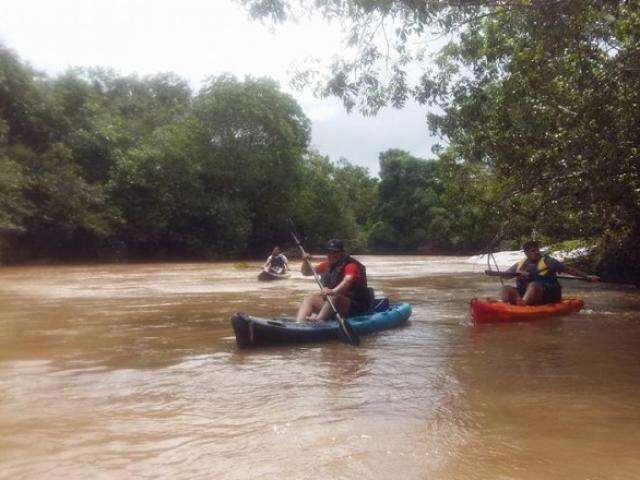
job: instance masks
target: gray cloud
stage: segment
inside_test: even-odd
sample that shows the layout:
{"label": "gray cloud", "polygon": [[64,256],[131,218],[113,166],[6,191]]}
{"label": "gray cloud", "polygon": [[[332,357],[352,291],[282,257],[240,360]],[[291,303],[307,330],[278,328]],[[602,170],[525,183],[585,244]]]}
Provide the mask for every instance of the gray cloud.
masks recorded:
{"label": "gray cloud", "polygon": [[336,100],[331,100],[332,114],[319,118],[314,118],[313,110],[307,113],[313,120],[312,144],[321,154],[329,156],[333,161],[343,157],[354,164],[367,167],[372,174],[377,175],[379,168],[378,157],[380,152],[393,148],[401,149],[421,158],[431,157],[430,147],[436,142],[429,134],[426,122],[426,108],[413,102],[403,109],[384,108],[376,117],[366,117],[358,113],[347,113]]}

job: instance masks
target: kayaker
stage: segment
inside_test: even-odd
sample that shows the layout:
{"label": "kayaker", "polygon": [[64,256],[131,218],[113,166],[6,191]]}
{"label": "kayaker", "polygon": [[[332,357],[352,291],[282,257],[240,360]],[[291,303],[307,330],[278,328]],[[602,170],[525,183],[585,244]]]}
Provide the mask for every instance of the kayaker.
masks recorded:
{"label": "kayaker", "polygon": [[574,267],[566,265],[562,262],[540,252],[539,245],[536,241],[527,241],[522,246],[525,258],[511,266],[506,272],[512,274],[511,278],[516,277],[516,287],[504,286],[501,291],[502,301],[517,305],[539,305],[558,302],[562,299],[561,286],[558,281],[557,274],[562,272],[591,281],[599,281],[599,276],[589,275]]}
{"label": "kayaker", "polygon": [[[343,243],[337,239],[330,239],[326,247],[327,259],[314,267],[316,272],[320,275],[323,286],[322,291],[305,298],[299,308],[297,315],[297,322],[312,319],[320,321],[329,319],[333,314],[332,308],[326,298],[330,296],[337,310],[343,317],[347,317],[365,313],[370,309],[371,300],[367,282],[366,269],[364,265],[346,253]],[[306,252],[301,267],[301,273],[306,276],[314,275],[308,263],[304,260],[312,257]]]}
{"label": "kayaker", "polygon": [[287,272],[288,268],[288,260],[286,256],[281,253],[279,246],[274,246],[271,254],[266,261],[263,267],[263,270],[278,274],[283,274]]}

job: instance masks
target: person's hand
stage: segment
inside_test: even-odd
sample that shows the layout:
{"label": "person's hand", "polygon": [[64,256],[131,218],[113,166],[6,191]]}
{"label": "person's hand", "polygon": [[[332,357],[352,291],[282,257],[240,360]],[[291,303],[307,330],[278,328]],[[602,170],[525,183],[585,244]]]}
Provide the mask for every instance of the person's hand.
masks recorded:
{"label": "person's hand", "polygon": [[329,296],[333,295],[334,293],[332,289],[325,287],[323,287],[321,291],[321,294],[324,299],[326,299],[328,295]]}
{"label": "person's hand", "polygon": [[312,255],[306,252],[304,252],[302,256],[302,260],[305,261],[310,261],[312,257]]}

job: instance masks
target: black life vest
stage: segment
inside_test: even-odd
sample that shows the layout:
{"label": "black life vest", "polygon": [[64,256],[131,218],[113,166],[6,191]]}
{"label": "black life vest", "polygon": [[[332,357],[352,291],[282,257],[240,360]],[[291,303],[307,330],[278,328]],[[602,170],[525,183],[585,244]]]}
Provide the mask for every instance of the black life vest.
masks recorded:
{"label": "black life vest", "polygon": [[345,255],[342,259],[332,265],[329,264],[326,271],[322,273],[321,278],[322,284],[328,288],[335,288],[344,278],[344,270],[347,264],[353,263],[357,266],[361,274],[362,282],[358,283],[354,282],[349,291],[345,294],[353,301],[361,305],[369,306],[370,302],[370,293],[367,284],[366,267],[357,260],[347,255]]}

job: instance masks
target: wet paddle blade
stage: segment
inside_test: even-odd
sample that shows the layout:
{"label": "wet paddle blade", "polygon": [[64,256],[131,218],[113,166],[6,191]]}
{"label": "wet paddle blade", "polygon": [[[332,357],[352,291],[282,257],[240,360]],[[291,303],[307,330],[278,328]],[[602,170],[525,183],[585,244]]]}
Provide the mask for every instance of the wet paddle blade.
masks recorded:
{"label": "wet paddle blade", "polygon": [[341,316],[337,315],[338,322],[340,326],[340,330],[342,338],[348,343],[353,346],[358,346],[360,342],[360,339],[349,322]]}

